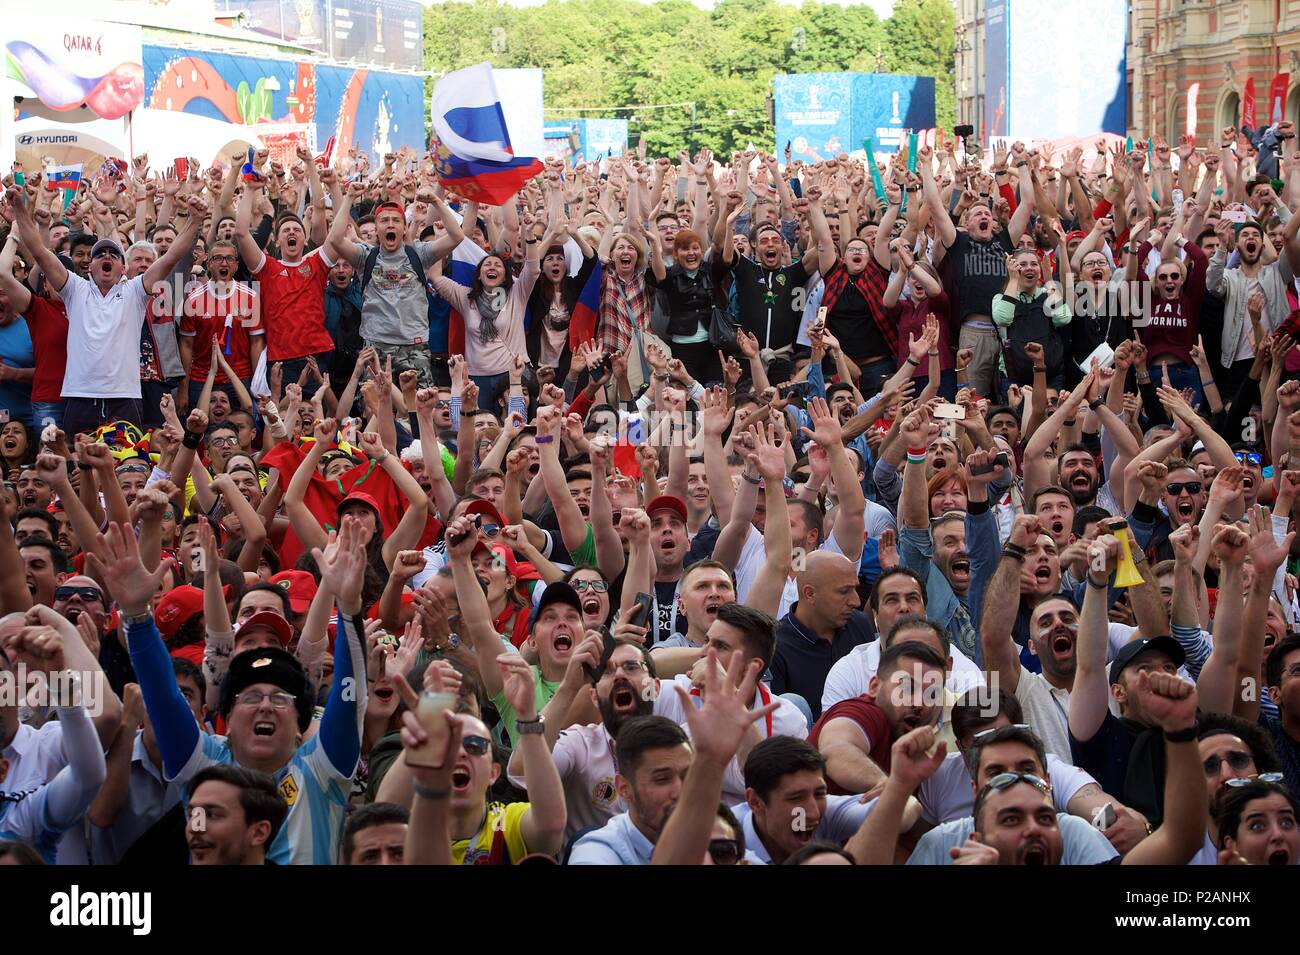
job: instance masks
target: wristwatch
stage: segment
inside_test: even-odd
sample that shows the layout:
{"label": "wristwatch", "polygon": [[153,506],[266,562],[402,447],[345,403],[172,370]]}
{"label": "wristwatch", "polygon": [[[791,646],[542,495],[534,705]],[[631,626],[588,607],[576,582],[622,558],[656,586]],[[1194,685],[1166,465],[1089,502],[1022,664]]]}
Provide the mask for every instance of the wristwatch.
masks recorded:
{"label": "wristwatch", "polygon": [[540,714],[531,720],[517,720],[516,725],[516,734],[520,736],[527,735],[544,735],[545,726],[543,717]]}
{"label": "wristwatch", "polygon": [[127,615],[123,614],[121,619],[124,624],[129,627],[141,625],[145,622],[153,619],[150,613],[147,611],[139,615]]}

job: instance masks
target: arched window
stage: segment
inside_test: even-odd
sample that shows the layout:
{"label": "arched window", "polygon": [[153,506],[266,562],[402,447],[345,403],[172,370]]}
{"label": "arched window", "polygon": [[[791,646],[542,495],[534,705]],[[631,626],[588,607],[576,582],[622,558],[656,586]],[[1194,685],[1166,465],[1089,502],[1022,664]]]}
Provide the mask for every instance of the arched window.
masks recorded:
{"label": "arched window", "polygon": [[1220,104],[1214,133],[1215,137],[1223,128],[1230,127],[1238,128],[1240,119],[1240,97],[1235,91],[1229,91]]}

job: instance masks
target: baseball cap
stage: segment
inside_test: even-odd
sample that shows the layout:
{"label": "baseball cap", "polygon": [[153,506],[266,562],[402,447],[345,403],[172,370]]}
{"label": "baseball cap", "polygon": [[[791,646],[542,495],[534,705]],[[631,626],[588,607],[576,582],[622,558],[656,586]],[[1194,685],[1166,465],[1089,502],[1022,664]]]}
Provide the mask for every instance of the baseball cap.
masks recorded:
{"label": "baseball cap", "polygon": [[96,242],[92,248],[91,256],[92,260],[105,252],[114,256],[120,260],[124,261],[124,254],[120,246],[114,241],[110,239],[101,239]]}
{"label": "baseball cap", "polygon": [[473,501],[465,507],[462,516],[480,514],[487,518],[489,518],[499,526],[505,526],[506,522],[494,504],[490,501],[481,499]]}
{"label": "baseball cap", "polygon": [[292,611],[297,614],[306,612],[316,594],[318,587],[315,579],[310,572],[300,570],[287,570],[270,577],[269,582],[278,586],[287,593]]}
{"label": "baseball cap", "polygon": [[203,612],[204,602],[204,591],[198,587],[183,585],[174,588],[166,593],[157,603],[154,610],[155,622],[160,633],[166,642],[172,641],[180,627],[195,615]]}
{"label": "baseball cap", "polygon": [[276,636],[282,647],[287,647],[291,641],[293,634],[291,626],[285,618],[275,613],[268,611],[260,611],[250,617],[236,628],[236,640],[241,633],[260,628],[268,629]]}
{"label": "baseball cap", "polygon": [[582,611],[581,599],[574,588],[567,582],[559,581],[546,586],[531,616],[530,627],[535,623],[545,609],[551,605],[559,603],[566,604],[572,607],[581,615]]}
{"label": "baseball cap", "polygon": [[1172,636],[1161,636],[1134,640],[1124,645],[1116,655],[1109,668],[1109,684],[1118,683],[1122,671],[1134,661],[1139,655],[1148,650],[1154,650],[1162,652],[1169,656],[1177,667],[1185,662],[1185,653],[1181,645]]}
{"label": "baseball cap", "polygon": [[647,515],[652,516],[658,510],[670,510],[676,513],[684,523],[688,520],[687,507],[681,498],[670,495],[660,495],[650,501],[646,508]]}
{"label": "baseball cap", "polygon": [[368,507],[374,512],[378,526],[382,529],[383,525],[382,513],[375,498],[366,492],[353,490],[338,504],[337,513],[341,516],[346,508],[358,503]]}
{"label": "baseball cap", "polygon": [[405,207],[400,203],[392,200],[380,202],[373,208],[373,215],[378,216],[381,212],[389,210],[395,211],[405,217]]}
{"label": "baseball cap", "polygon": [[[227,675],[222,684],[218,710],[227,721],[237,695],[251,685],[266,683],[277,687],[296,698],[299,730],[305,730],[311,723],[313,706],[307,674],[301,663],[288,651],[278,648],[262,648],[240,653],[231,658]],[[259,614],[255,617],[274,616],[270,614]]]}

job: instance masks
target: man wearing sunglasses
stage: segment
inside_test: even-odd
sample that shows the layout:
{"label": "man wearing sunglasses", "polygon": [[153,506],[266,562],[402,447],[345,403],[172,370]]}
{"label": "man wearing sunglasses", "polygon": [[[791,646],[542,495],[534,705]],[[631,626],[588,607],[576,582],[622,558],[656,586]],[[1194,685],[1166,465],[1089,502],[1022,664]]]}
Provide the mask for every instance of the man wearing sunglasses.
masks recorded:
{"label": "man wearing sunglasses", "polygon": [[1204,714],[1199,721],[1198,749],[1203,765],[1210,818],[1204,845],[1188,864],[1197,865],[1216,865],[1218,861],[1220,834],[1213,812],[1217,800],[1226,789],[1262,777],[1270,777],[1278,773],[1280,766],[1266,733],[1262,728],[1243,719],[1223,714]]}
{"label": "man wearing sunglasses", "polygon": [[108,604],[98,583],[91,577],[78,575],[67,578],[55,589],[53,609],[75,626],[82,613],[88,614],[96,632],[102,635],[104,627],[108,620]]}

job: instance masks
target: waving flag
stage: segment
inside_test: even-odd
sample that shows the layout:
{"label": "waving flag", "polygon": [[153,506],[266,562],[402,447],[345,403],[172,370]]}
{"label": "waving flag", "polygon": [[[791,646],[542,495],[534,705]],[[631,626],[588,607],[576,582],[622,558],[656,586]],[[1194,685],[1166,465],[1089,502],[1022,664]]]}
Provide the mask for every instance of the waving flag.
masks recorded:
{"label": "waving flag", "polygon": [[525,182],[542,171],[542,164],[538,159],[514,155],[490,64],[486,62],[445,75],[436,83],[431,100],[431,121],[434,133],[431,143],[436,168],[443,186],[481,204],[500,205],[516,194]]}
{"label": "waving flag", "polygon": [[569,345],[574,350],[583,343],[594,339],[599,311],[599,303],[603,269],[602,264],[598,261],[584,286],[574,307],[569,329]]}
{"label": "waving flag", "polygon": [[46,171],[45,188],[51,191],[58,189],[73,190],[78,190],[84,165],[79,163],[69,165],[49,167]]}

